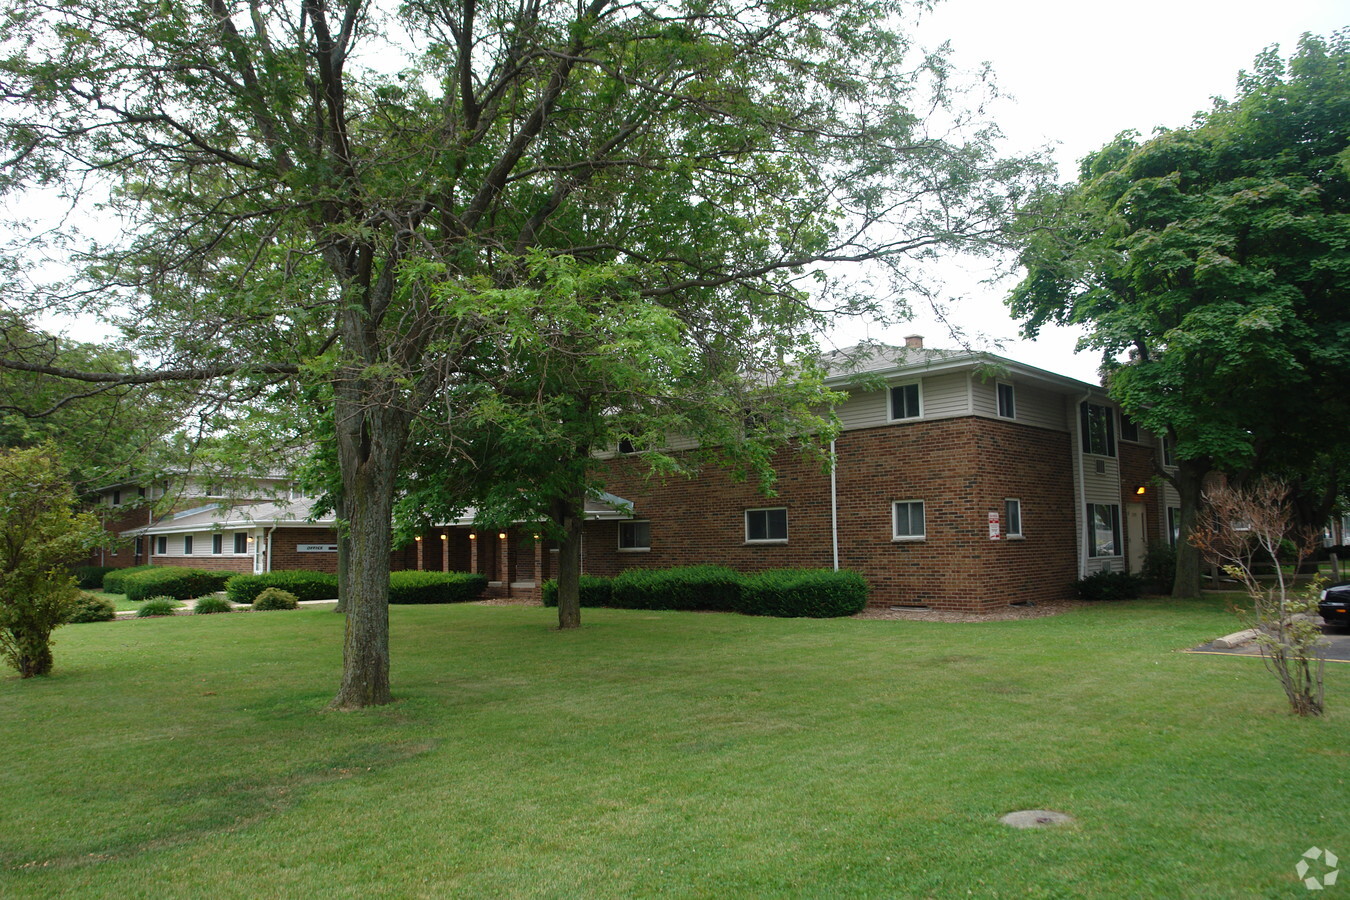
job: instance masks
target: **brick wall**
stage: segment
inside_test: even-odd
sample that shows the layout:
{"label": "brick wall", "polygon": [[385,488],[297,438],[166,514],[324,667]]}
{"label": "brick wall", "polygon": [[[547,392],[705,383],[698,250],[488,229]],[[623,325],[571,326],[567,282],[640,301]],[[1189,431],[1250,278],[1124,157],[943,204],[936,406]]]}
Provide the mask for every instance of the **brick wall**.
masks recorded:
{"label": "brick wall", "polygon": [[[1122,525],[1127,558],[1130,552],[1128,530],[1124,525],[1127,507],[1142,503],[1145,508],[1145,528],[1146,542],[1163,540],[1165,533],[1165,515],[1160,501],[1163,493],[1161,485],[1155,483],[1157,473],[1154,464],[1154,448],[1122,441],[1119,445],[1121,481]],[[1142,498],[1135,492],[1142,484],[1146,492]]]}
{"label": "brick wall", "polygon": [[279,528],[271,534],[271,567],[272,571],[302,569],[330,573],[337,573],[337,552],[298,552],[297,545],[308,544],[335,545],[338,537],[333,529],[321,527]]}
{"label": "brick wall", "polygon": [[[872,605],[921,604],[936,608],[984,611],[1024,600],[1065,598],[1077,570],[1070,437],[1063,433],[972,417],[845,432],[837,442],[840,567],[862,572],[870,584]],[[644,480],[640,459],[620,458],[610,462],[606,489],[635,503],[636,517],[651,520],[651,550],[631,553],[617,550],[618,523],[601,521],[588,524],[584,571],[610,576],[626,568],[718,563],[749,573],[782,566],[831,567],[830,476],[816,464],[786,452],[776,459],[778,498],[764,498],[753,485],[734,483],[724,471],[710,467],[696,480]],[[783,544],[750,544],[745,539],[744,510],[780,506],[788,509],[789,540]],[[894,541],[892,531],[892,502],[917,499],[925,503],[926,537],[921,541]],[[1002,511],[1005,497],[1022,500],[1024,539],[991,541],[988,535],[988,511]]]}
{"label": "brick wall", "polygon": [[189,556],[163,556],[153,555],[148,562],[157,566],[190,568],[211,571],[227,571],[237,573],[251,574],[254,568],[252,556],[198,555],[194,554]]}

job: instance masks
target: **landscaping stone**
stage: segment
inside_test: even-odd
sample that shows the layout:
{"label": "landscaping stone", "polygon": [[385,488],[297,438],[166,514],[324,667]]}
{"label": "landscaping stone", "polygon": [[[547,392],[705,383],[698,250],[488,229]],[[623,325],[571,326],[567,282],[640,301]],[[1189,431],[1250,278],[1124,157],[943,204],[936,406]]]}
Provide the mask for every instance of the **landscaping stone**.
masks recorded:
{"label": "landscaping stone", "polygon": [[1000,822],[1011,827],[1020,829],[1041,828],[1074,823],[1074,818],[1064,813],[1051,810],[1034,809],[1015,811],[1007,814],[1000,818]]}

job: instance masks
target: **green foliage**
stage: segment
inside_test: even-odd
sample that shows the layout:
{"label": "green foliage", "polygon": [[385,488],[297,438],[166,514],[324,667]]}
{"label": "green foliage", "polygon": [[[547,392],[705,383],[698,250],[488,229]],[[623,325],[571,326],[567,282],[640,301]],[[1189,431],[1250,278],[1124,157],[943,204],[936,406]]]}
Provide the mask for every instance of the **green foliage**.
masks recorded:
{"label": "green foliage", "polygon": [[210,594],[223,589],[231,576],[228,572],[211,571],[174,567],[156,567],[124,577],[122,581],[128,600],[138,602],[156,595],[168,596],[181,601]]}
{"label": "green foliage", "polygon": [[1073,586],[1075,594],[1079,599],[1090,601],[1118,601],[1138,598],[1142,594],[1143,584],[1139,576],[1125,572],[1101,570],[1076,581]]}
{"label": "green foliage", "polygon": [[158,568],[149,564],[138,566],[114,569],[103,575],[102,588],[104,592],[116,594],[127,594],[127,579],[147,571]]}
{"label": "green foliage", "polygon": [[0,653],[24,678],[49,674],[52,667],[51,631],[68,621],[79,593],[68,565],[85,554],[103,538],[99,524],[91,515],[74,513],[75,498],[65,468],[47,448],[0,451]]}
{"label": "green foliage", "polygon": [[270,587],[258,593],[254,599],[252,606],[253,611],[289,610],[298,608],[298,601],[297,596],[280,588]]}
{"label": "green foliage", "polygon": [[847,616],[858,613],[866,606],[868,589],[865,580],[857,572],[822,569],[782,569],[768,571],[745,578],[736,611],[751,615],[824,618]]}
{"label": "green foliage", "polygon": [[147,598],[135,614],[137,618],[157,617],[174,615],[176,610],[181,605],[175,597],[159,595]]}
{"label": "green foliage", "polygon": [[99,566],[77,566],[73,571],[77,582],[77,586],[83,589],[97,590],[102,589],[104,576],[109,572],[115,571],[115,567]]}
{"label": "green foliage", "polygon": [[115,605],[107,599],[87,593],[81,592],[71,606],[67,622],[71,624],[93,622],[110,621],[115,619]]}
{"label": "green foliage", "polygon": [[611,580],[612,605],[620,608],[641,609],[706,610],[729,611],[735,609],[741,590],[741,578],[735,571],[723,566],[702,565],[661,569],[627,569]]}
{"label": "green foliage", "polygon": [[209,614],[226,613],[231,612],[233,608],[228,600],[218,597],[212,596],[198,599],[194,605],[193,610],[193,614]]}
{"label": "green foliage", "polygon": [[272,586],[287,591],[302,601],[330,600],[337,597],[338,585],[337,575],[303,570],[279,570],[267,573],[234,575],[227,581],[225,588],[229,601],[241,604],[252,604],[259,593]]}
{"label": "green foliage", "polygon": [[[584,607],[607,607],[613,605],[611,579],[602,577],[582,574],[579,579],[580,605]],[[544,582],[541,588],[543,604],[547,607],[556,607],[558,603],[558,583],[556,579],[549,579]]]}
{"label": "green foliage", "polygon": [[1148,546],[1140,575],[1150,590],[1163,593],[1170,589],[1175,579],[1177,550],[1168,542],[1154,542]]}
{"label": "green foliage", "polygon": [[390,582],[389,603],[396,604],[459,603],[477,600],[489,584],[486,576],[479,574],[449,572],[397,571],[391,573]]}

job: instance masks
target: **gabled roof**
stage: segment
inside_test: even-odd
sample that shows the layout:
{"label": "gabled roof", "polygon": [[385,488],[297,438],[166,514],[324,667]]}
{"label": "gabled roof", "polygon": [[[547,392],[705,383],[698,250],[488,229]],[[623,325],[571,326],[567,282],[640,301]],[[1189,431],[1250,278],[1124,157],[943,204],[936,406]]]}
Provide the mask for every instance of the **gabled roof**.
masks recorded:
{"label": "gabled roof", "polygon": [[239,530],[263,527],[315,525],[330,526],[336,522],[332,513],[312,519],[314,502],[311,498],[292,501],[281,500],[238,505],[226,508],[216,504],[185,511],[159,520],[151,525],[125,531],[122,535],[133,536],[190,531]]}
{"label": "gabled roof", "polygon": [[928,349],[920,347],[898,347],[877,342],[865,342],[821,356],[827,372],[826,384],[835,388],[845,387],[863,377],[888,379],[980,368],[1006,372],[1008,376],[1041,383],[1050,388],[1073,393],[1093,392],[1104,393],[1103,387],[1022,363],[986,351]]}

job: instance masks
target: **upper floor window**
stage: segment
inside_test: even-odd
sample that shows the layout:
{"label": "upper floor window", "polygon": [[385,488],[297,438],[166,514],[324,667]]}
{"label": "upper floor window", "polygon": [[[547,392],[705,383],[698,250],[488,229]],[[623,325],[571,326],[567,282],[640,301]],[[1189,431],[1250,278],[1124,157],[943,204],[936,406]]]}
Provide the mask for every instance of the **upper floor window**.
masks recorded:
{"label": "upper floor window", "polygon": [[747,542],[787,541],[788,537],[787,508],[746,510],[745,515],[746,537]]}
{"label": "upper floor window", "polygon": [[1163,437],[1161,441],[1161,449],[1163,465],[1169,467],[1176,467],[1176,461],[1172,443],[1169,437]]}
{"label": "upper floor window", "polygon": [[650,550],[650,521],[627,521],[619,523],[618,538],[618,549],[622,551],[629,551]]}
{"label": "upper floor window", "polygon": [[121,494],[120,490],[113,490],[111,498],[111,506],[117,506],[121,505]]}
{"label": "upper floor window", "polygon": [[632,454],[637,452],[637,447],[630,438],[624,437],[619,440],[617,447],[619,454]]}
{"label": "upper floor window", "polygon": [[223,483],[213,482],[206,485],[204,492],[206,497],[214,499],[219,498],[225,498],[227,495],[226,489]]}
{"label": "upper floor window", "polygon": [[1015,418],[1015,394],[1013,384],[1000,382],[996,384],[998,411],[998,415],[1007,418]]}
{"label": "upper floor window", "polygon": [[926,538],[926,530],[924,502],[919,500],[898,501],[893,504],[893,539],[898,541],[903,540],[922,540]]}
{"label": "upper floor window", "polygon": [[1110,407],[1088,403],[1082,403],[1081,411],[1082,451],[1088,453],[1112,457],[1116,456],[1115,443],[1114,413]]}
{"label": "upper floor window", "polygon": [[920,384],[916,383],[895,386],[890,389],[890,416],[892,420],[915,418],[922,416]]}

